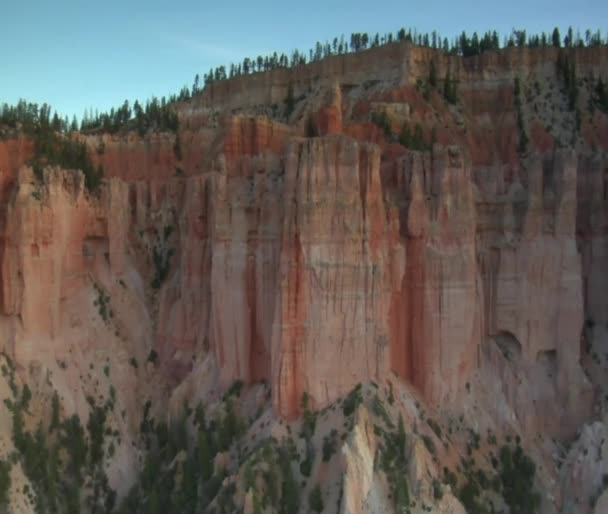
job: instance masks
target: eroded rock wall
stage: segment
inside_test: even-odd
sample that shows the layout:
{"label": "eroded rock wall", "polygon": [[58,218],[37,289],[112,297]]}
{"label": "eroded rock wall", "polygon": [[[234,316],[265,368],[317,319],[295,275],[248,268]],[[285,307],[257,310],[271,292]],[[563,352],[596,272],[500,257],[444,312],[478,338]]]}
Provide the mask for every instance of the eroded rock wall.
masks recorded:
{"label": "eroded rock wall", "polygon": [[[71,312],[73,299],[92,294],[92,280],[118,298],[125,296],[115,284],[121,280],[127,285],[129,300],[116,309],[129,351],[144,360],[151,348],[158,352],[162,386],[170,390],[197,368],[198,360],[207,355],[216,362],[220,390],[236,380],[270,382],[276,411],[287,418],[299,414],[302,394],[307,391],[315,407],[323,407],[365,380],[381,381],[393,372],[416,387],[432,405],[445,405],[458,397],[480,369],[497,378],[520,423],[531,431],[540,427],[556,433],[571,433],[588,414],[592,393],[579,365],[584,319],[605,320],[606,225],[605,221],[606,157],[587,132],[597,123],[600,135],[607,124],[603,113],[587,119],[572,151],[558,149],[558,136],[531,120],[531,147],[528,157],[518,154],[513,79],[555,80],[555,50],[512,50],[471,59],[437,57],[434,52],[395,45],[359,54],[337,57],[291,72],[279,70],[215,84],[191,102],[179,106],[179,134],[87,136],[93,160],[103,165],[108,179],[99,199],[84,193],[80,179],[65,173],[49,173],[42,186],[19,168],[32,154],[26,140],[3,142],[0,151],[4,205],[2,216],[2,295],[4,346],[26,365],[42,347],[38,337],[55,342],[66,334],[65,320],[74,318],[71,328],[88,323]],[[426,80],[430,60],[436,58],[440,78],[449,72],[460,81],[460,105],[447,105],[437,90],[424,100],[415,79]],[[406,124],[421,123],[426,142],[436,127],[433,151],[412,152],[397,144],[395,135]],[[254,114],[252,105],[269,104],[279,113],[291,81],[299,101],[292,115],[275,118]],[[602,73],[605,56],[602,49],[572,52],[581,73]],[[371,112],[388,112],[390,133],[369,122]],[[309,119],[320,137],[301,137]],[[532,100],[524,114],[532,116]]]}

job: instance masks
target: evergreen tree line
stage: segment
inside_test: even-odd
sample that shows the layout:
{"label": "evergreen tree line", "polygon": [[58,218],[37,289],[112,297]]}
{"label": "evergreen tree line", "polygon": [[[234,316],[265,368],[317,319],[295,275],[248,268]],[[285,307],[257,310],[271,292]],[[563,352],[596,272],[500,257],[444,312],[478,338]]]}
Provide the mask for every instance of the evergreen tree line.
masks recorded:
{"label": "evergreen tree line", "polygon": [[4,103],[0,105],[0,128],[17,129],[26,135],[32,136],[41,130],[67,134],[78,131],[89,133],[101,132],[113,134],[124,128],[135,129],[143,136],[149,129],[156,130],[176,131],[178,127],[178,118],[173,106],[175,102],[188,100],[190,96],[190,88],[184,87],[179,95],[171,95],[169,99],[153,97],[143,105],[135,100],[132,109],[127,99],[119,108],[113,108],[106,113],[86,109],[80,125],[74,115],[70,123],[67,117],[61,117],[55,110],[54,114],[51,108],[47,103],[39,104],[20,100],[15,106]]}
{"label": "evergreen tree line", "polygon": [[179,95],[171,95],[168,100],[164,95],[160,100],[156,97],[146,101],[144,106],[136,100],[131,108],[129,101],[125,100],[121,106],[106,113],[90,110],[86,110],[81,123],[80,130],[85,133],[100,132],[114,134],[123,129],[136,129],[142,137],[148,130],[177,132],[178,126],[178,117],[173,107],[174,102],[189,100],[190,94],[188,87],[184,87]]}
{"label": "evergreen tree line", "polygon": [[73,170],[79,170],[83,172],[85,180],[85,186],[89,192],[98,192],[104,174],[102,166],[95,167],[90,158],[86,144],[83,142],[63,136],[53,131],[36,134],[34,139],[35,145],[35,153],[31,164],[37,179],[42,180],[43,176],[43,166],[50,165],[58,166],[64,169]]}
{"label": "evergreen tree line", "polygon": [[[107,112],[86,110],[79,126],[75,116],[69,121],[67,117],[60,117],[56,111],[51,117],[50,107],[46,104],[39,105],[21,100],[15,107],[4,104],[0,107],[0,124],[12,128],[20,128],[27,134],[31,134],[42,120],[47,121],[55,132],[67,133],[79,130],[86,133],[116,133],[124,129],[135,129],[142,135],[151,130],[176,132],[178,128],[178,118],[174,108],[174,103],[186,101],[200,93],[211,83],[243,75],[283,68],[287,69],[318,61],[330,56],[357,52],[396,42],[406,41],[418,46],[431,48],[453,55],[468,57],[507,47],[523,47],[528,48],[543,47],[574,48],[608,46],[608,38],[599,31],[586,30],[583,34],[570,27],[563,38],[557,26],[551,33],[528,34],[526,30],[514,29],[510,35],[501,39],[497,31],[488,31],[481,35],[474,31],[470,36],[464,31],[450,41],[437,32],[423,33],[410,29],[401,28],[397,32],[371,35],[364,32],[352,33],[348,39],[343,35],[325,43],[318,42],[307,52],[295,49],[290,56],[274,52],[268,56],[247,57],[240,63],[217,67],[204,74],[202,84],[199,73],[195,77],[192,87],[184,86],[178,94],[160,98],[153,97],[143,104],[136,100],[131,106],[127,99],[122,105]],[[449,80],[444,83],[445,88],[444,95],[453,104],[455,100],[455,86]]]}
{"label": "evergreen tree line", "polygon": [[[467,57],[477,55],[487,51],[511,47],[524,47],[529,48],[554,46],[566,48],[608,46],[608,36],[604,38],[600,31],[585,30],[584,35],[570,27],[563,39],[557,26],[551,33],[528,34],[526,30],[514,29],[510,35],[503,37],[502,44],[499,35],[496,31],[488,31],[481,35],[476,32],[470,35],[464,31],[450,41],[435,31],[431,33],[420,33],[415,30],[402,28],[395,33],[378,34],[373,35],[359,32],[351,34],[349,40],[343,35],[325,43],[318,42],[307,52],[295,49],[290,56],[275,53],[265,56],[247,57],[240,63],[217,67],[204,74],[204,85],[242,75],[273,70],[279,68],[293,68],[307,63],[316,62],[333,55],[342,55],[402,41],[407,41],[417,46],[432,48],[449,54]],[[191,96],[196,95],[204,89],[200,87],[200,78],[197,73],[192,89]]]}
{"label": "evergreen tree line", "polygon": [[51,116],[51,107],[45,103],[41,105],[20,100],[15,107],[4,103],[0,108],[0,126],[20,131],[34,140],[34,157],[30,163],[33,167],[35,174],[40,181],[43,177],[43,166],[48,165],[55,165],[67,169],[77,169],[82,171],[85,177],[85,186],[89,191],[94,192],[98,190],[103,174],[101,166],[94,168],[85,144],[71,137],[70,132],[77,129],[72,125],[68,125],[67,120],[60,117],[56,112]]}
{"label": "evergreen tree line", "polygon": [[[584,35],[570,27],[563,39],[557,26],[551,33],[528,34],[526,30],[514,29],[510,35],[501,39],[497,31],[487,31],[481,36],[474,32],[470,35],[464,31],[450,41],[437,32],[421,33],[413,29],[400,28],[397,32],[371,35],[364,32],[353,32],[348,39],[342,35],[324,43],[318,42],[307,52],[296,49],[289,55],[275,52],[265,56],[245,57],[242,62],[214,68],[203,75],[203,81],[198,73],[191,88],[184,86],[178,95],[171,95],[167,100],[164,96],[159,100],[155,97],[147,101],[144,108],[136,101],[131,109],[126,99],[122,106],[107,113],[85,112],[81,127],[82,131],[100,131],[114,133],[123,127],[136,128],[142,136],[148,129],[177,131],[178,118],[171,104],[188,100],[202,92],[210,84],[243,75],[269,71],[281,68],[288,69],[318,61],[331,56],[357,52],[397,42],[407,41],[417,46],[431,48],[453,55],[468,57],[503,48],[513,47],[532,48],[543,47],[574,48],[608,46],[608,36],[604,37],[601,31],[585,30]],[[456,103],[456,83],[450,76],[444,79],[444,96],[449,103]]]}
{"label": "evergreen tree line", "polygon": [[40,105],[20,99],[16,105],[11,105],[4,103],[0,105],[0,128],[4,127],[11,129],[19,130],[26,135],[33,135],[40,129],[66,133],[70,131],[78,129],[75,118],[70,126],[67,117],[61,118],[56,111],[51,115],[52,109],[48,104],[44,103]]}
{"label": "evergreen tree line", "polygon": [[[186,416],[175,422],[169,427],[164,423],[158,423],[149,415],[151,402],[146,403],[140,429],[142,441],[146,449],[146,456],[138,480],[117,509],[117,514],[161,514],[208,512],[210,503],[215,502],[214,513],[231,513],[237,511],[233,499],[236,487],[234,483],[224,484],[225,470],[214,466],[214,461],[218,453],[227,452],[239,441],[245,430],[245,421],[239,416],[234,402],[240,394],[242,383],[236,382],[224,396],[222,411],[209,418],[200,404],[193,413],[190,408]],[[273,475],[273,484],[277,489],[276,503],[279,503],[278,488],[282,483],[278,470]],[[192,439],[188,435],[189,416],[193,416],[191,427],[195,429],[196,438]]]}

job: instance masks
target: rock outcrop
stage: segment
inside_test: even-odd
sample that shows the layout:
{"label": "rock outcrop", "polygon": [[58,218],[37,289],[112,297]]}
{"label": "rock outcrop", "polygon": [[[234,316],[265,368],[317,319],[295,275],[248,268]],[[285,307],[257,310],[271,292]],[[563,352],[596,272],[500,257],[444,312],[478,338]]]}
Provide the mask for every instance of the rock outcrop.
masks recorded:
{"label": "rock outcrop", "polygon": [[[301,414],[304,392],[315,410],[326,407],[364,381],[385,384],[394,375],[413,385],[430,407],[457,411],[474,384],[486,411],[499,424],[528,436],[569,437],[592,415],[593,385],[580,367],[584,324],[607,324],[608,246],[606,203],[607,175],[606,141],[595,138],[608,128],[606,113],[595,113],[579,131],[558,92],[547,92],[545,105],[533,98],[534,81],[556,82],[554,49],[511,49],[466,60],[400,44],[332,58],[293,70],[278,70],[212,84],[190,102],[178,105],[180,128],[176,134],[128,134],[84,136],[95,164],[103,165],[107,178],[98,196],[85,191],[81,173],[46,168],[42,182],[25,165],[34,150],[27,138],[0,142],[1,349],[11,355],[24,375],[32,372],[32,363],[52,374],[52,386],[63,392],[66,412],[86,413],[89,388],[78,385],[89,360],[110,359],[120,388],[131,391],[124,401],[129,414],[117,422],[126,433],[137,429],[138,391],[166,400],[176,390],[171,412],[196,392],[197,374],[206,373],[205,391],[218,396],[236,381],[268,383],[277,415],[291,420]],[[449,73],[460,81],[458,106],[449,105],[436,89],[424,96],[415,81],[425,81],[433,59],[441,78]],[[579,74],[606,75],[606,49],[571,50]],[[369,465],[374,444],[354,441],[344,451],[353,453],[346,479],[358,473],[358,459]],[[403,127],[420,125],[425,151],[413,151],[395,142]],[[371,474],[347,497],[343,512],[355,512],[371,481]],[[518,116],[523,116],[532,136],[527,155],[518,152]],[[516,113],[513,80],[521,75],[526,99]],[[538,112],[538,105],[563,122],[552,132]],[[371,113],[385,113],[389,127],[379,127],[370,122]],[[284,99],[292,87],[295,105],[287,112]],[[559,148],[566,136],[574,142],[570,149]],[[117,484],[124,478],[117,466],[112,479]],[[592,102],[590,89],[580,95]],[[355,439],[372,437],[357,431]]]}
{"label": "rock outcrop", "polygon": [[606,483],[608,475],[608,457],[605,453],[608,436],[607,426],[605,422],[597,421],[583,427],[580,436],[568,453],[561,470],[561,479],[564,486],[564,512],[602,512],[601,508],[606,502]]}

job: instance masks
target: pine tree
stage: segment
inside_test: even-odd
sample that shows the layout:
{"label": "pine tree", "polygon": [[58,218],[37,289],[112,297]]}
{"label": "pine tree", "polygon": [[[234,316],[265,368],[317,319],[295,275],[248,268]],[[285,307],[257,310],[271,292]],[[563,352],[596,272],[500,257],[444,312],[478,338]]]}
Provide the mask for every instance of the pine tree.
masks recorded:
{"label": "pine tree", "polygon": [[568,29],[567,35],[564,41],[566,47],[571,48],[572,48],[574,43],[573,38],[573,30],[571,26]]}
{"label": "pine tree", "polygon": [[281,453],[280,462],[280,467],[282,475],[281,494],[281,504],[280,512],[283,514],[296,514],[299,510],[299,486],[295,480],[291,469],[290,458],[286,451],[284,449]]}
{"label": "pine tree", "polygon": [[399,138],[399,143],[407,148],[413,147],[412,146],[412,136],[411,131],[407,123],[404,123]]}
{"label": "pine tree", "polygon": [[406,432],[405,434],[404,423],[402,415],[400,413],[398,424],[398,432],[396,441],[397,445],[398,459],[402,459],[405,458]]}
{"label": "pine tree", "polygon": [[472,37],[471,40],[471,47],[470,51],[471,55],[478,55],[481,53],[480,48],[480,44],[478,36],[476,32],[474,32]]}
{"label": "pine tree", "polygon": [[174,147],[173,145],[174,154],[177,160],[181,160],[182,158],[181,142],[180,140],[179,133],[177,133],[175,138]]}
{"label": "pine tree", "polygon": [[455,80],[451,78],[449,72],[444,79],[444,97],[447,102],[451,104],[456,104],[457,100],[457,93],[456,84]]}
{"label": "pine tree", "polygon": [[436,61],[432,60],[430,66],[429,79],[429,83],[432,88],[436,88],[437,84],[437,73],[436,69],[435,62]]}
{"label": "pine tree", "polygon": [[209,480],[213,474],[213,455],[212,453],[207,430],[203,429],[199,430],[198,441],[198,454],[199,466],[201,471],[201,475],[204,481]]}
{"label": "pine tree", "polygon": [[54,392],[52,399],[52,409],[51,422],[49,428],[49,432],[54,432],[52,431],[59,428],[60,418],[60,409],[59,398],[57,392]]}
{"label": "pine tree", "polygon": [[11,483],[11,472],[10,474],[11,467],[10,463],[0,460],[0,509],[4,509],[8,505],[9,499],[9,494]]}
{"label": "pine tree", "polygon": [[599,76],[597,84],[595,88],[595,92],[599,108],[605,112],[608,112],[608,91],[601,78]]}
{"label": "pine tree", "polygon": [[552,45],[557,48],[561,47],[561,39],[559,29],[555,27],[552,34]]}

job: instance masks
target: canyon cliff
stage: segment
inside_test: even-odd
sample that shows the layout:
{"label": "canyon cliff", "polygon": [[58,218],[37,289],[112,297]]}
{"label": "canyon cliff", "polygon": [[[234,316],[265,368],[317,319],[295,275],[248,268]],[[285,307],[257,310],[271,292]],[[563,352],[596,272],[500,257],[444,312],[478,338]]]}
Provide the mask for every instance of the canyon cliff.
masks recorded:
{"label": "canyon cliff", "polygon": [[[581,494],[572,494],[567,483],[586,474],[608,473],[606,457],[590,472],[569,461],[561,468],[550,457],[556,450],[548,441],[571,441],[581,433],[600,448],[606,371],[598,364],[608,344],[608,236],[607,232],[608,114],[587,108],[593,101],[593,79],[608,78],[607,48],[569,49],[579,85],[578,110],[569,110],[555,66],[559,50],[511,48],[464,59],[397,42],[357,54],[335,56],[290,70],[276,70],[210,84],[201,94],[176,106],[180,124],[177,133],[78,135],[106,176],[98,194],[87,192],[80,172],[47,167],[40,181],[28,165],[34,146],[25,138],[0,141],[0,287],[0,349],[15,363],[18,375],[33,388],[41,411],[49,413],[52,391],[60,392],[62,413],[87,419],[90,395],[97,397],[109,375],[120,405],[111,421],[125,440],[107,475],[121,498],[134,482],[138,461],[134,442],[146,400],[157,418],[177,419],[187,403],[218,401],[236,381],[252,389],[266,387],[273,406],[267,412],[277,422],[293,423],[310,410],[323,412],[362,384],[374,384],[419,402],[444,421],[464,415],[478,433],[517,434],[541,464],[542,512],[593,512],[587,502],[601,485],[580,484]],[[372,422],[362,410],[343,446],[343,512],[385,512],[372,462],[376,448]],[[410,484],[441,476],[442,462],[434,463],[424,445],[412,448]],[[451,104],[427,82],[431,65],[441,80],[449,76],[458,83],[458,102]],[[404,125],[421,127],[426,149],[417,151],[397,142]],[[436,512],[463,512],[461,505],[447,489]],[[420,412],[404,399],[404,419],[415,427]],[[521,152],[518,116],[529,138],[528,148]],[[291,111],[284,103],[291,87],[296,100]],[[242,491],[241,501],[253,511],[253,498]],[[371,122],[380,114],[389,127]]]}

